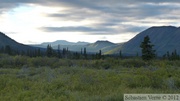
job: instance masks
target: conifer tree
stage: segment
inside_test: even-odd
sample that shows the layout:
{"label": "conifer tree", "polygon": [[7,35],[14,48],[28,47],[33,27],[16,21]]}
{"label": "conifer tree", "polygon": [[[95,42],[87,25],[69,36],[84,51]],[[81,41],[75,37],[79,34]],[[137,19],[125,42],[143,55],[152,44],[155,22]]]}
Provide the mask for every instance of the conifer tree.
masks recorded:
{"label": "conifer tree", "polygon": [[149,36],[145,36],[147,37],[144,37],[144,39],[140,46],[142,49],[142,59],[145,60],[150,60],[154,58],[155,56],[155,50],[153,50],[153,46],[155,45],[152,45],[150,40]]}
{"label": "conifer tree", "polygon": [[122,51],[120,49],[119,53],[119,57],[122,58]]}
{"label": "conifer tree", "polygon": [[84,57],[87,58],[86,48],[84,48]]}
{"label": "conifer tree", "polygon": [[62,58],[61,57],[60,45],[58,45],[58,58]]}
{"label": "conifer tree", "polygon": [[53,55],[53,50],[51,46],[52,45],[48,45],[47,47],[46,54],[48,57],[52,57]]}
{"label": "conifer tree", "polygon": [[82,49],[81,47],[81,56],[83,54]]}
{"label": "conifer tree", "polygon": [[102,51],[100,49],[99,52],[98,58],[101,59],[102,57]]}
{"label": "conifer tree", "polygon": [[37,56],[41,56],[41,51],[38,47]]}

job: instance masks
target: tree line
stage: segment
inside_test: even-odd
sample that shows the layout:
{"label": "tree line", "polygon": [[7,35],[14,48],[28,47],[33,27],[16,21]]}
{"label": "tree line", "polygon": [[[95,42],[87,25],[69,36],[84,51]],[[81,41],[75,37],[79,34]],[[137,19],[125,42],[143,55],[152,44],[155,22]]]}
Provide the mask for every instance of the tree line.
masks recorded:
{"label": "tree line", "polygon": [[23,51],[16,50],[12,48],[8,45],[4,46],[6,47],[1,47],[0,49],[0,53],[2,53],[12,55],[20,55],[32,57],[45,57],[43,56],[52,57],[62,58],[71,59],[101,59],[105,56],[102,55],[102,51],[100,49],[99,52],[95,53],[96,54],[92,53],[88,53],[86,48],[81,48],[81,51],[79,52],[73,52],[68,49],[68,48],[69,47],[60,49],[60,45],[58,45],[58,49],[56,50],[51,47],[51,45],[47,45],[47,48],[46,49],[36,48],[29,50],[24,51],[22,50]]}
{"label": "tree line", "polygon": [[[45,56],[50,57],[64,58],[69,59],[104,59],[106,57],[115,57],[124,58],[126,57],[122,55],[122,51],[120,49],[119,54],[120,55],[103,55],[101,50],[98,51],[100,52],[94,53],[88,53],[86,48],[81,48],[80,52],[75,52],[69,51],[68,46],[67,48],[63,48],[61,49],[60,45],[58,45],[58,49],[56,50],[51,47],[51,45],[47,45],[47,47],[46,49],[36,48],[29,50],[23,51],[16,50],[12,48],[8,45],[4,46],[6,47],[1,47],[0,49],[0,53],[3,53],[11,55],[23,55],[31,57],[41,57]],[[156,58],[156,53],[155,55],[156,50],[153,49],[154,45],[151,42],[149,36],[145,36],[143,41],[142,41],[140,45],[142,56],[141,56],[143,60],[148,61]],[[173,60],[180,60],[180,56],[178,55],[176,50],[174,50],[171,54],[169,51],[165,54],[164,54],[162,58],[164,59]],[[137,53],[137,57],[139,57],[138,55]]]}

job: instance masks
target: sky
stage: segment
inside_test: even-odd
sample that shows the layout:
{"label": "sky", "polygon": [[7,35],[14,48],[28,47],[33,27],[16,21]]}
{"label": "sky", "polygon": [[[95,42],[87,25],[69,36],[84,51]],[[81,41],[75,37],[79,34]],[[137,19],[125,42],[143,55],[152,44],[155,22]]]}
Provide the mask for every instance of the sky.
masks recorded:
{"label": "sky", "polygon": [[174,26],[179,27],[180,23],[180,0],[47,0],[0,0],[0,31],[18,42],[26,44],[38,44],[44,42],[52,42],[58,40],[66,40],[72,42],[84,41],[87,42],[94,42],[98,40],[107,40],[116,43],[126,42],[142,31],[150,27],[155,26]]}

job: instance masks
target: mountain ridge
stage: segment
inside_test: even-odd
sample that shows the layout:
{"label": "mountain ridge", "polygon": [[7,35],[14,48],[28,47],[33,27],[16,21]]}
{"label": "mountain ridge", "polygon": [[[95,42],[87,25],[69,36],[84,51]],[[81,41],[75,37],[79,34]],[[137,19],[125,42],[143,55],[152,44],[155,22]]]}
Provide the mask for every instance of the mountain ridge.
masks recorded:
{"label": "mountain ridge", "polygon": [[85,45],[90,43],[86,42],[80,42],[82,41],[75,42],[71,42],[64,40],[55,40],[57,41],[49,42],[44,42],[40,44],[42,45],[46,45],[50,44],[54,46],[55,45]]}
{"label": "mountain ridge", "polygon": [[9,46],[13,49],[16,50],[21,51],[34,50],[36,48],[26,45],[25,45],[21,43],[16,42],[15,40],[11,38],[4,34],[5,33],[0,32],[0,48],[4,47]]}
{"label": "mountain ridge", "polygon": [[144,38],[144,37],[148,35],[152,44],[155,45],[154,48],[156,50],[156,54],[159,56],[162,56],[168,52],[173,52],[175,49],[179,55],[180,53],[180,27],[168,26],[153,26],[141,32],[134,37],[128,41],[124,43],[119,44],[110,42],[111,41],[103,40],[99,40],[93,43],[83,42],[69,42],[65,40],[59,40],[52,42],[45,42],[41,44],[36,45],[32,45],[30,46],[19,43],[5,35],[4,33],[0,32],[0,47],[4,47],[7,45],[8,45],[14,49],[17,50],[25,51],[34,49],[35,46],[36,50],[38,48],[47,48],[48,43],[49,44],[51,45],[53,49],[58,49],[58,45],[60,45],[60,49],[62,50],[64,48],[68,48],[70,51],[79,52],[84,48],[86,48],[88,52],[91,52],[96,53],[100,51],[98,50],[101,50],[103,54],[119,54],[120,50],[121,51],[123,55],[130,56],[141,55],[141,50],[140,45]]}
{"label": "mountain ridge", "polygon": [[45,42],[41,44],[37,45],[33,45],[31,46],[37,47],[46,48],[49,43],[51,45],[53,49],[58,49],[58,46],[59,44],[61,49],[66,48],[67,48],[71,51],[75,51],[79,52],[82,50],[80,49],[86,48],[88,52],[95,53],[100,51],[98,50],[102,50],[102,53],[104,53],[110,50],[116,46],[118,45],[116,44],[106,40],[99,40],[93,43],[83,42],[71,42],[64,40],[56,40],[58,41],[50,42]]}
{"label": "mountain ridge", "polygon": [[143,41],[144,37],[148,35],[150,38],[151,43],[155,45],[154,48],[156,50],[156,54],[159,56],[161,56],[167,53],[167,51],[171,52],[175,50],[177,50],[178,53],[180,53],[180,45],[177,43],[180,43],[180,39],[179,41],[180,35],[180,29],[179,27],[169,26],[160,26],[156,27],[151,27],[141,32],[124,44],[121,48],[123,54],[128,54],[133,55],[140,54],[141,56],[141,48],[139,46],[142,41]]}

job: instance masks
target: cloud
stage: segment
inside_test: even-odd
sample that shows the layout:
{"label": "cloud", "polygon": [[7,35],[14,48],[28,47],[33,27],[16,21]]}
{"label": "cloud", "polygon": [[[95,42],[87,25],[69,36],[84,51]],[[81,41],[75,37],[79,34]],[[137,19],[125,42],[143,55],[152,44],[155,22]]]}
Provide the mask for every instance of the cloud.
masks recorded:
{"label": "cloud", "polygon": [[126,22],[135,22],[142,19],[153,18],[156,20],[169,18],[174,16],[178,16],[173,13],[174,11],[179,12],[180,6],[179,4],[174,4],[179,2],[178,0],[174,0],[171,2],[167,0],[128,0],[124,1],[120,0],[105,0],[101,1],[97,0],[96,2],[87,2],[91,0],[85,0],[80,3],[80,0],[75,0],[79,2],[72,1],[74,2],[70,2],[69,0],[65,3],[71,5],[71,8],[62,12],[62,11],[52,14],[46,15],[53,18],[58,18],[64,20],[75,20],[77,21],[87,19],[94,19],[94,21],[101,21],[102,23],[112,25],[110,24],[117,25],[119,24],[117,23]]}
{"label": "cloud", "polygon": [[[91,13],[94,12],[103,13],[106,15],[111,15],[117,16],[122,18],[125,17],[134,17],[141,18],[150,16],[154,16],[159,15],[165,12],[165,11],[178,10],[176,9],[180,7],[176,5],[180,3],[180,1],[178,0],[98,0],[94,1],[90,0],[53,0],[49,1],[39,0],[0,0],[1,4],[0,5],[0,9],[1,13],[3,10],[5,11],[12,8],[17,7],[23,4],[32,4],[44,6],[48,6],[55,7],[53,6],[60,7],[65,7],[70,9],[65,11],[67,12],[64,14],[53,14],[49,16],[59,17],[57,16],[63,17],[63,16],[67,17],[68,15],[71,17],[80,19],[78,18],[80,17],[74,16],[78,14],[82,16],[81,18],[83,17],[87,17],[87,13],[90,17],[90,15],[95,16]],[[86,12],[89,11],[91,12]]]}
{"label": "cloud", "polygon": [[46,32],[82,32],[83,34],[92,35],[115,35],[127,33],[137,33],[142,31],[146,29],[147,27],[130,26],[125,25],[121,25],[120,27],[114,28],[110,28],[98,27],[100,28],[96,27],[97,28],[89,27],[81,27],[83,26],[77,27],[70,27],[72,26],[66,27],[42,27],[38,29],[45,31]]}
{"label": "cloud", "polygon": [[[47,25],[41,25],[46,27],[37,26],[39,30],[45,32],[82,32],[86,35],[116,35],[130,33],[137,33],[144,30],[149,27],[157,25],[179,25],[180,15],[179,16],[180,10],[180,0],[51,0],[47,1],[41,0],[0,0],[0,16],[4,12],[6,12],[11,9],[19,7],[23,5],[29,5],[51,7],[63,8],[56,12],[44,13],[43,14],[48,20],[51,19],[52,25],[49,21]],[[69,22],[73,22],[80,23],[75,26],[71,26]],[[65,21],[69,24],[65,26],[60,26],[60,24],[64,24]],[[58,25],[54,25],[54,23],[58,23]]]}
{"label": "cloud", "polygon": [[171,3],[175,4],[180,3],[180,1],[178,0],[98,0],[94,1],[90,0],[53,0],[49,1],[39,0],[0,0],[1,4],[0,3],[0,8],[9,8],[16,7],[22,4],[33,4],[45,6],[52,6],[52,7],[56,6],[60,6],[76,8],[86,8],[90,9],[103,11],[106,12],[116,12],[120,10],[118,9],[126,8],[130,8],[141,5],[148,4],[157,4],[159,5],[165,3]]}
{"label": "cloud", "polygon": [[68,26],[70,27],[41,27],[40,29],[47,32],[82,32],[90,34],[97,34],[95,35],[99,34],[101,35],[104,34],[110,34],[108,33],[113,32],[113,29],[98,28],[84,27],[74,27]]}

